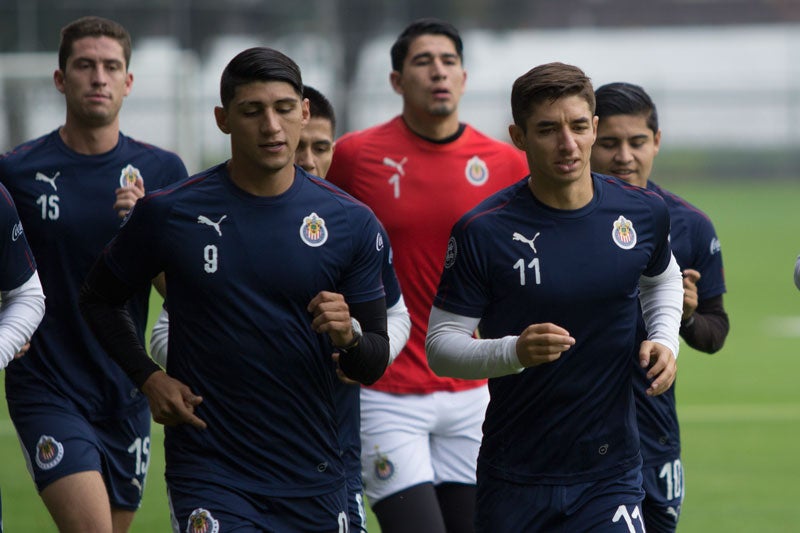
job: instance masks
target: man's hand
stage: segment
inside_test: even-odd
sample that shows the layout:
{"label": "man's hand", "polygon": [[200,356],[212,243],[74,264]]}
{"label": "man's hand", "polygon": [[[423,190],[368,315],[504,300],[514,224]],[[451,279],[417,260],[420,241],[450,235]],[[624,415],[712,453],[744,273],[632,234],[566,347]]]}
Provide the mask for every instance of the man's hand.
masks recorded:
{"label": "man's hand", "polygon": [[205,429],[208,425],[194,414],[195,408],[203,401],[202,397],[193,394],[189,387],[177,380],[169,376],[164,371],[157,371],[150,375],[141,388],[143,393],[147,396],[153,418],[157,422],[167,426],[171,426],[186,423],[200,429]]}
{"label": "man's hand", "polygon": [[521,365],[525,367],[531,367],[546,363],[552,362],[560,358],[561,354],[575,344],[575,339],[571,337],[568,331],[552,323],[532,324],[524,330],[517,340],[516,345],[516,353]]}
{"label": "man's hand", "polygon": [[360,386],[361,384],[357,381],[351,379],[346,376],[343,371],[339,368],[338,363],[340,355],[338,352],[332,354],[333,361],[337,364],[336,371],[337,376],[342,383],[346,385],[353,385]]}
{"label": "man's hand", "polygon": [[670,349],[661,344],[651,341],[643,341],[640,347],[639,356],[640,364],[643,369],[650,367],[646,375],[648,379],[652,380],[650,387],[646,390],[646,394],[650,396],[657,396],[667,391],[672,385],[676,377],[677,367],[676,358]]}
{"label": "man's hand", "polygon": [[702,275],[698,271],[691,269],[685,269],[683,272],[683,280],[684,296],[682,320],[687,320],[695,311],[698,306],[698,298],[697,283]]}
{"label": "man's hand", "polygon": [[307,308],[314,318],[311,325],[313,330],[318,333],[328,333],[335,346],[344,347],[351,343],[354,335],[349,308],[342,294],[326,291],[321,291],[312,299]]}
{"label": "man's hand", "polygon": [[113,209],[117,211],[119,217],[124,218],[133,207],[137,200],[145,195],[145,191],[142,178],[138,178],[134,184],[127,186],[115,189],[116,201],[113,206]]}
{"label": "man's hand", "polygon": [[18,359],[25,355],[25,354],[30,348],[30,341],[22,346],[18,352],[14,355],[14,359]]}

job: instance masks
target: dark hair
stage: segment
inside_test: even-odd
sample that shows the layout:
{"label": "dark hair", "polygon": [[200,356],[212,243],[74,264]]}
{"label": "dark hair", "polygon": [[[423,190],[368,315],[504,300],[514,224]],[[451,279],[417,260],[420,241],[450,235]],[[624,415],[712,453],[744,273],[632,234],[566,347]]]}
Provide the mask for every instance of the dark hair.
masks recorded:
{"label": "dark hair", "polygon": [[406,27],[396,40],[391,49],[391,55],[392,69],[401,73],[404,61],[408,53],[408,50],[412,41],[421,35],[442,35],[448,38],[453,42],[457,54],[463,64],[463,43],[457,29],[450,23],[434,18],[425,18],[417,20]]}
{"label": "dark hair", "polygon": [[655,134],[659,130],[657,110],[655,105],[651,98],[641,86],[623,82],[616,82],[603,85],[595,91],[596,105],[596,114],[601,120],[605,117],[616,115],[632,115],[645,117],[647,126]]}
{"label": "dark hair", "polygon": [[74,42],[85,37],[108,37],[118,41],[122,48],[125,60],[125,68],[129,68],[132,47],[130,34],[123,26],[116,22],[104,18],[93,16],[88,16],[77,19],[61,29],[61,37],[58,55],[59,69],[65,72],[68,59],[71,55]]}
{"label": "dark hair", "polygon": [[236,90],[239,86],[255,82],[278,81],[285,82],[291,85],[299,96],[303,96],[303,87],[300,69],[292,59],[277,50],[265,47],[254,47],[243,51],[236,55],[228,64],[222,73],[220,85],[220,94],[222,106],[226,108],[234,98]]}
{"label": "dark hair", "polygon": [[527,120],[537,106],[546,101],[552,102],[563,97],[577,95],[585,99],[589,105],[590,111],[594,114],[595,102],[594,94],[590,78],[578,67],[557,62],[553,62],[535,67],[518,78],[513,85],[511,97],[511,106],[514,123],[525,131]]}
{"label": "dark hair", "polygon": [[309,99],[310,117],[315,118],[327,119],[331,124],[332,133],[335,133],[336,120],[333,106],[330,102],[321,92],[314,88],[306,85],[303,89],[303,97]]}

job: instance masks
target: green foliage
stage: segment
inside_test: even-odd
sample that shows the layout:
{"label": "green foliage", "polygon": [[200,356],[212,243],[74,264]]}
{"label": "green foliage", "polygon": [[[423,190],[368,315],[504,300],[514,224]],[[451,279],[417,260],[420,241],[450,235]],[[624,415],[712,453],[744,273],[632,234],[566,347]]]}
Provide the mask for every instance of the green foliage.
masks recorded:
{"label": "green foliage", "polygon": [[[795,452],[800,435],[800,390],[795,381],[800,369],[800,293],[792,283],[793,264],[800,250],[800,183],[796,181],[709,181],[695,182],[684,180],[660,181],[661,185],[690,200],[712,217],[722,244],[728,291],[724,301],[731,318],[731,332],[724,348],[716,355],[701,354],[683,345],[680,357],[677,393],[682,432],[687,491],[679,533],[718,531],[788,531],[797,530],[796,488],[800,473],[800,456]],[[56,532],[30,481],[4,405],[0,405],[0,483],[6,532]],[[151,465],[143,503],[132,528],[133,533],[170,532],[163,474],[162,428],[154,424]],[[370,532],[379,532],[374,517],[370,517]]]}

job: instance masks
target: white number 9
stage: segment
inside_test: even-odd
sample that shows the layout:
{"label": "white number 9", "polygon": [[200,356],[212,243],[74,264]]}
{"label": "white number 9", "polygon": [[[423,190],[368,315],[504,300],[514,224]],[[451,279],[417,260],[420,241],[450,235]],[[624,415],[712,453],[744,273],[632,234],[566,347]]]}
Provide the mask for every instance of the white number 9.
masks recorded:
{"label": "white number 9", "polygon": [[205,262],[204,267],[205,272],[209,273],[213,273],[217,271],[218,267],[218,251],[216,245],[207,245],[204,249],[204,258]]}

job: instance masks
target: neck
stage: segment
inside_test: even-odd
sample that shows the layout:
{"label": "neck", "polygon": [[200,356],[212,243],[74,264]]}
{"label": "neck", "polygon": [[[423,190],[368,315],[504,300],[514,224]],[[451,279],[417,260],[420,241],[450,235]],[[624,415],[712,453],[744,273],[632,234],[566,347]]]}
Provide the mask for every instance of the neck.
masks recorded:
{"label": "neck", "polygon": [[294,181],[295,170],[293,164],[288,165],[276,171],[268,171],[259,167],[255,168],[249,165],[243,164],[232,158],[227,165],[229,176],[235,185],[246,192],[255,196],[266,197],[276,196],[285,192],[290,188]]}
{"label": "neck", "polygon": [[457,112],[441,116],[427,114],[423,116],[416,115],[404,109],[402,116],[404,121],[410,130],[416,134],[422,137],[433,140],[440,140],[445,139],[457,133],[460,125]]}
{"label": "neck", "polygon": [[107,125],[96,127],[86,127],[77,125],[68,119],[64,126],[59,129],[59,134],[63,142],[71,149],[78,153],[86,155],[95,155],[105,153],[113,149],[117,144],[119,140],[119,131],[118,120],[112,123]]}
{"label": "neck", "polygon": [[574,182],[560,183],[545,179],[541,179],[531,176],[528,181],[528,186],[532,193],[539,201],[552,208],[563,210],[577,210],[587,205],[592,200],[594,193],[593,183],[590,173]]}

